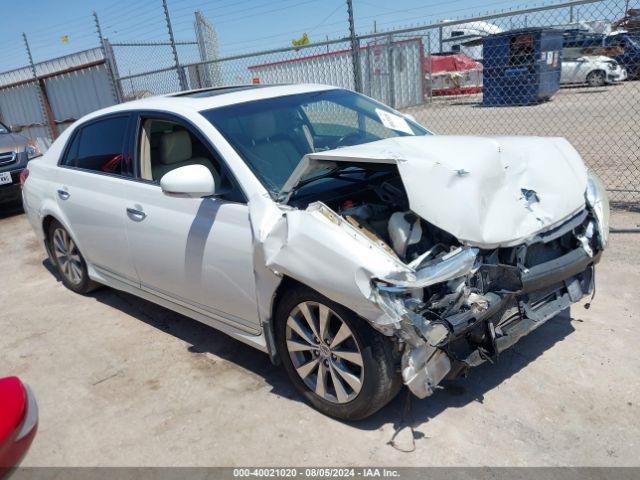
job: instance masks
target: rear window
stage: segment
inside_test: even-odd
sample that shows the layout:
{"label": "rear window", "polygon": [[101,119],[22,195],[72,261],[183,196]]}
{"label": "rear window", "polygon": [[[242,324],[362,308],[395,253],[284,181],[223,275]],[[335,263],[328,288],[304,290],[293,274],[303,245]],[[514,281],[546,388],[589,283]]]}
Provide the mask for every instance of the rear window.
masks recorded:
{"label": "rear window", "polygon": [[67,166],[71,166],[86,170],[119,175],[131,175],[131,169],[130,160],[124,156],[124,145],[127,132],[128,116],[120,116],[97,121],[79,129],[76,133],[62,163]]}

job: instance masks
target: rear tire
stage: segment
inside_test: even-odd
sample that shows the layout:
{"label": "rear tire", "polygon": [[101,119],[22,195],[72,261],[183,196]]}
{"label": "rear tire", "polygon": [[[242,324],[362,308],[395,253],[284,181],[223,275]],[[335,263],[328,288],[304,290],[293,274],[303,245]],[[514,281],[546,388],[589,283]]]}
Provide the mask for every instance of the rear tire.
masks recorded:
{"label": "rear tire", "polygon": [[75,242],[71,236],[63,226],[56,220],[52,220],[49,226],[48,235],[48,240],[49,254],[52,262],[56,268],[63,284],[69,289],[80,294],[87,294],[99,287],[100,285],[89,278],[86,263]]}
{"label": "rear tire", "polygon": [[375,330],[354,313],[311,289],[301,286],[288,291],[278,304],[274,318],[277,348],[285,370],[296,389],[312,407],[329,416],[344,420],[358,420],[368,417],[383,407],[395,397],[403,384],[397,370],[398,356],[392,341]]}
{"label": "rear tire", "polygon": [[606,74],[602,71],[594,71],[589,73],[586,79],[589,86],[592,87],[601,87],[605,85],[606,81]]}

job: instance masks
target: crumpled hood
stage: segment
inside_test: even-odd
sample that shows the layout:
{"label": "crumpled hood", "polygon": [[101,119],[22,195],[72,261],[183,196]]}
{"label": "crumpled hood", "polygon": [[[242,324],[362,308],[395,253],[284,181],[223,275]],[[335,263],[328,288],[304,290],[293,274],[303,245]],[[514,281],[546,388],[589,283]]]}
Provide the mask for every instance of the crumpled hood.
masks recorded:
{"label": "crumpled hood", "polygon": [[407,136],[387,139],[360,145],[309,154],[304,157],[282,189],[285,195],[306,175],[339,162],[397,164],[408,198],[411,210],[424,219],[455,236],[461,242],[481,248],[493,248],[517,245],[537,233],[551,228],[564,221],[584,207],[584,194],[587,184],[586,168],[578,152],[564,138],[531,137],[420,136]]}

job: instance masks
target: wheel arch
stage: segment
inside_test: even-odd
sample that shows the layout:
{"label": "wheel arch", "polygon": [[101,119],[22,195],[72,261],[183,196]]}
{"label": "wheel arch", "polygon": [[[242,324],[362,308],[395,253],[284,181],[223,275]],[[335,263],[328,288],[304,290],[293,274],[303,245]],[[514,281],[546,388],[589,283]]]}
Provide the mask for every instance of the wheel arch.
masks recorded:
{"label": "wheel arch", "polygon": [[283,275],[282,279],[276,288],[273,294],[269,311],[269,316],[263,324],[263,329],[267,342],[269,353],[271,360],[274,365],[280,365],[281,360],[277,352],[275,333],[275,317],[279,304],[288,290],[299,287],[312,288],[288,275]]}
{"label": "wheel arch", "polygon": [[281,360],[278,355],[276,347],[275,321],[276,313],[280,304],[287,292],[296,288],[304,288],[312,291],[323,297],[327,300],[336,303],[349,311],[355,316],[363,320],[363,324],[368,325],[371,329],[375,330],[371,323],[371,321],[360,315],[347,305],[323,294],[323,293],[299,280],[287,275],[283,275],[281,281],[276,288],[273,294],[269,311],[269,318],[263,322],[263,332],[266,338],[269,353],[271,360],[275,365],[279,365]]}
{"label": "wheel arch", "polygon": [[43,216],[41,224],[43,233],[44,243],[45,248],[50,258],[53,258],[53,253],[50,246],[50,228],[51,224],[55,221],[63,225],[65,224],[56,216],[51,213],[48,213]]}
{"label": "wheel arch", "polygon": [[63,228],[67,231],[77,245],[81,252],[84,251],[81,243],[78,239],[76,234],[63,212],[58,208],[57,204],[45,203],[40,211],[41,222],[41,226],[44,236],[45,244],[47,244],[49,239],[49,227],[54,220],[61,224]]}

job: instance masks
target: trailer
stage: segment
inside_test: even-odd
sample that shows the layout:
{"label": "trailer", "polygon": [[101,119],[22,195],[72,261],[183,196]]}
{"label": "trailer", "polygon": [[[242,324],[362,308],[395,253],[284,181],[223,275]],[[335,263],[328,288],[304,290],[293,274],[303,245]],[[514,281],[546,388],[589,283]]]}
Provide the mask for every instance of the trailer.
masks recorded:
{"label": "trailer", "polygon": [[425,78],[430,93],[434,96],[455,95],[473,94],[482,92],[483,78],[483,67],[481,63],[474,60],[463,54],[435,54],[425,60],[424,65]]}

